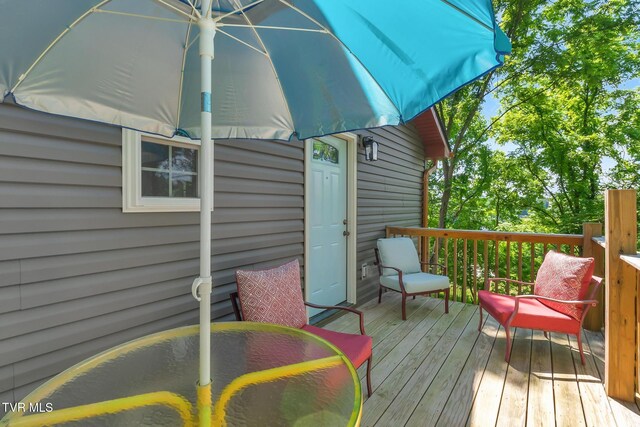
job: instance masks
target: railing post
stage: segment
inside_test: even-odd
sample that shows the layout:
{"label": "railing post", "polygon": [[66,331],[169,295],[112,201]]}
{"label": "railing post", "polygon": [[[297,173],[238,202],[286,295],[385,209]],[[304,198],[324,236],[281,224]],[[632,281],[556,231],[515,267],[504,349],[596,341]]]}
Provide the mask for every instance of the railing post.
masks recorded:
{"label": "railing post", "polygon": [[608,396],[634,402],[635,374],[635,303],[636,293],[635,270],[624,267],[628,265],[620,259],[621,254],[636,253],[637,237],[636,194],[635,190],[606,190],[605,195],[605,358],[605,388]]}
{"label": "railing post", "polygon": [[[591,238],[595,237],[602,236],[602,223],[583,223],[583,249],[582,256],[587,257],[593,257],[595,261],[594,275],[603,277],[604,272],[603,251],[601,247],[596,245]],[[603,326],[604,314],[604,290],[602,286],[595,297],[600,302],[597,306],[590,309],[584,321],[583,325],[586,329],[594,331],[600,331]]]}

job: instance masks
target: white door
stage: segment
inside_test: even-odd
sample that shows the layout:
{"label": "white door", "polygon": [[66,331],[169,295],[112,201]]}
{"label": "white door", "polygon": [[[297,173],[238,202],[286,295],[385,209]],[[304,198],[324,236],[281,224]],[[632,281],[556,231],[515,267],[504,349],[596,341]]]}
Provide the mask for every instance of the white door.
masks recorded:
{"label": "white door", "polygon": [[[330,136],[307,141],[306,156],[310,166],[310,172],[308,206],[304,207],[309,210],[308,220],[309,238],[308,270],[309,277],[305,278],[307,288],[306,297],[309,302],[325,305],[334,305],[345,302],[347,298],[347,238],[345,234],[347,227],[347,141],[336,137]],[[310,315],[316,315],[321,310],[311,310]]]}

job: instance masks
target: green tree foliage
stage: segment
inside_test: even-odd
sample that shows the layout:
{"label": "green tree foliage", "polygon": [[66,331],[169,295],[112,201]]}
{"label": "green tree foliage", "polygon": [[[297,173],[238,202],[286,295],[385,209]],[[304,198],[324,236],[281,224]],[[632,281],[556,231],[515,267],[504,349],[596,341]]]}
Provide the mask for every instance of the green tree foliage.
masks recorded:
{"label": "green tree foliage", "polygon": [[[442,161],[442,167],[430,178],[430,227],[553,233],[579,233],[584,222],[603,221],[603,190],[607,188],[640,188],[640,15],[640,0],[563,0],[545,1],[499,0],[495,2],[501,26],[512,40],[513,50],[505,65],[447,98],[436,107],[455,157]],[[465,299],[472,300],[474,287],[482,288],[484,275],[518,278],[519,250],[527,259],[521,266],[523,279],[530,280],[543,259],[545,247],[511,244],[508,258],[505,244],[480,241],[474,259],[473,242],[468,240],[466,250],[467,272],[462,271],[465,247],[461,239],[453,252],[453,241],[448,241],[448,266],[451,278],[456,258],[458,299],[462,293],[464,277]],[[481,114],[484,103],[492,97],[501,105],[494,117],[486,118]],[[431,242],[432,258],[444,260],[443,242]],[[504,145],[507,153],[495,149],[495,143]],[[602,167],[605,161],[615,165],[612,169]],[[439,247],[439,255],[434,254],[434,247]],[[535,259],[531,268],[530,253]],[[507,264],[512,266],[507,275]]]}
{"label": "green tree foliage", "polygon": [[[455,156],[444,161],[442,169],[433,179],[431,226],[455,228],[519,230],[578,233],[583,222],[603,220],[602,191],[607,186],[637,187],[640,182],[640,131],[639,122],[640,92],[626,83],[640,77],[640,9],[638,0],[593,0],[519,1],[505,0],[497,3],[501,24],[513,42],[513,50],[504,67],[456,93],[437,107]],[[488,95],[500,101],[500,111],[488,121],[479,112]],[[488,138],[511,147],[509,155],[489,149]],[[612,157],[618,163],[608,177],[601,166],[605,157]]]}

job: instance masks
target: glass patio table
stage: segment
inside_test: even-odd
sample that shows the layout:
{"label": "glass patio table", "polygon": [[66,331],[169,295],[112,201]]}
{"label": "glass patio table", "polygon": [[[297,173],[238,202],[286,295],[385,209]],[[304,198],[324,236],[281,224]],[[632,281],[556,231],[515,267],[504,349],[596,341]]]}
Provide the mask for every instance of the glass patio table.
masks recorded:
{"label": "glass patio table", "polygon": [[211,350],[213,380],[210,388],[197,387],[198,369],[198,326],[191,326],[164,331],[117,346],[80,363],[51,379],[22,400],[23,407],[6,415],[0,426],[80,425],[85,426],[177,426],[181,425],[246,426],[352,426],[359,424],[362,405],[360,382],[353,366],[337,348],[320,338],[301,330],[267,324],[247,322],[212,323]]}

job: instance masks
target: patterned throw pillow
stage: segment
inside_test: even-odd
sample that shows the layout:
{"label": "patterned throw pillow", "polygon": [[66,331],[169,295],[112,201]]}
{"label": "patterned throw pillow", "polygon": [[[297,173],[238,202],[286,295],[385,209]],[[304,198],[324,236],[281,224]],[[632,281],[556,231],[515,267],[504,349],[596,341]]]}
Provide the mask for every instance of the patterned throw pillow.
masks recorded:
{"label": "patterned throw pillow", "polygon": [[[584,299],[589,288],[594,269],[594,258],[582,258],[550,251],[546,255],[537,275],[534,291],[534,294],[551,298],[563,300],[580,300]],[[570,305],[541,300],[540,302],[555,310],[577,319],[582,315],[582,306]]]}
{"label": "patterned throw pillow", "polygon": [[277,324],[290,327],[299,328],[307,323],[306,311],[302,294],[299,262],[295,260],[281,266],[267,270],[247,271],[237,270],[236,275],[238,290],[243,319],[248,321]]}

